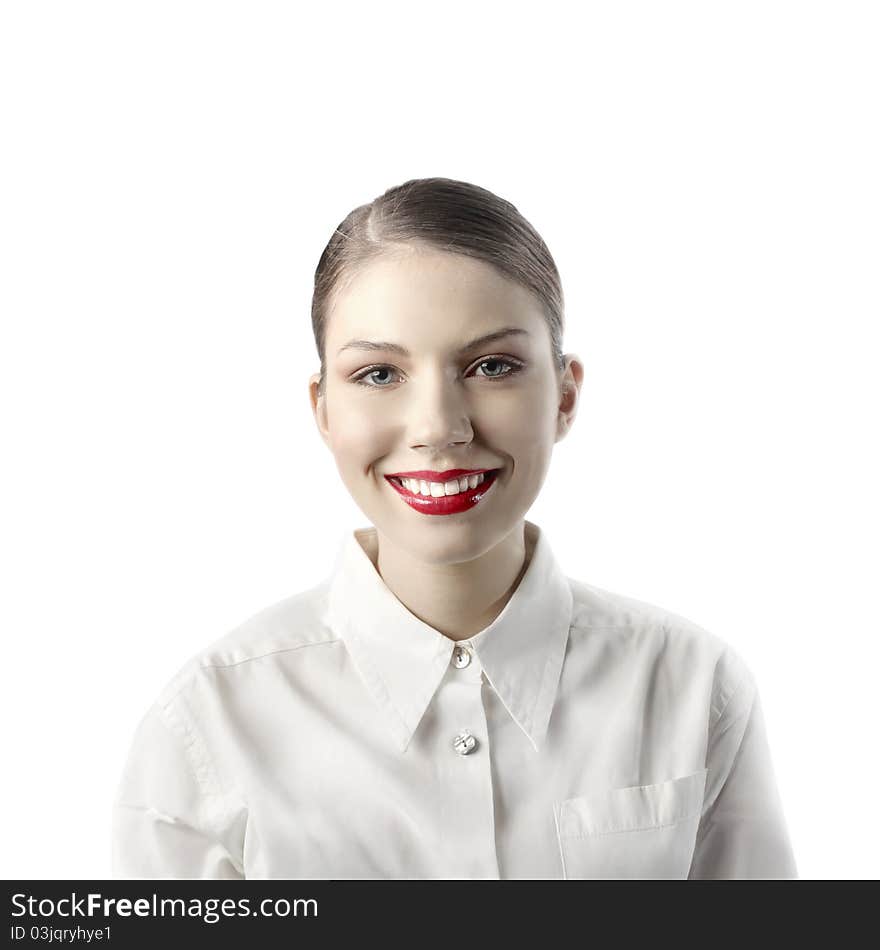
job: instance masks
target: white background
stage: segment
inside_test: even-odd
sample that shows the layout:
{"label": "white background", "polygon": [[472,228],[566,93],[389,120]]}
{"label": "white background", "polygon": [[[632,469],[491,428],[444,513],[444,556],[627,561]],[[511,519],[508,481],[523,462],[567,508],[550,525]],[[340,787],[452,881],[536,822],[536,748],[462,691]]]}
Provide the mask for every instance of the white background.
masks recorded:
{"label": "white background", "polygon": [[0,875],[9,878],[107,878],[111,802],[136,721],[184,660],[262,608],[321,580],[345,529],[365,525],[315,428],[306,380],[318,367],[309,314],[314,268],[333,229],[349,210],[408,178],[437,175],[473,181],[512,201],[544,236],[561,270],[567,305],[566,351],[578,353],[587,368],[576,425],[557,449],[543,492],[528,517],[544,527],[566,574],[682,614],[732,643],[757,675],[780,789],[802,877],[876,877],[878,592],[878,263],[880,255],[878,6],[868,2],[465,3],[298,4],[117,2],[4,3],[0,9],[0,264],[2,443],[0,548],[4,831]]}

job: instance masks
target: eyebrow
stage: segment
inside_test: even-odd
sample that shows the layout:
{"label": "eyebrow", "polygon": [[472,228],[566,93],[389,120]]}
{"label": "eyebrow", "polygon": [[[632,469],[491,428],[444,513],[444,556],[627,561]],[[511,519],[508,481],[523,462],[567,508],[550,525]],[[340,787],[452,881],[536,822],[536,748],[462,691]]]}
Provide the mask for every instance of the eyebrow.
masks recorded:
{"label": "eyebrow", "polygon": [[[338,354],[349,348],[371,351],[390,351],[406,357],[411,355],[407,349],[399,344],[383,341],[351,340],[339,349]],[[461,355],[477,347],[511,335],[530,336],[527,330],[520,328],[510,327],[491,332],[472,340],[457,350],[457,355]]]}

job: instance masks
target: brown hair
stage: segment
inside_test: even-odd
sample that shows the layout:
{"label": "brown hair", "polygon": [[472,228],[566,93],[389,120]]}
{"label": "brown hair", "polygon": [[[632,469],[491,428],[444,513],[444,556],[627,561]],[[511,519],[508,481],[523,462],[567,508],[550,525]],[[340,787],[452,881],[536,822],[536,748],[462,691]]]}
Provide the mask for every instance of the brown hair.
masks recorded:
{"label": "brown hair", "polygon": [[326,321],[337,294],[368,263],[397,244],[419,244],[481,260],[531,291],[541,304],[550,334],[553,357],[557,368],[563,370],[562,337],[564,326],[564,300],[560,277],[554,261],[543,239],[512,203],[477,185],[447,178],[435,177],[410,180],[391,188],[369,203],[357,207],[338,225],[321,255],[315,274],[311,322],[321,362],[319,392],[324,391],[326,367],[325,354]]}

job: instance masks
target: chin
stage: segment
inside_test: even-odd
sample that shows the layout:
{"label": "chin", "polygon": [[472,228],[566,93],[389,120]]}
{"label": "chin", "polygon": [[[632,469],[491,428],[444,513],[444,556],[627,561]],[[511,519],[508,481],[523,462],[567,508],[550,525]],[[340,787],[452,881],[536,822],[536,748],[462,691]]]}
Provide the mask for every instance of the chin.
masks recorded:
{"label": "chin", "polygon": [[454,526],[450,525],[448,530],[436,534],[432,537],[428,536],[422,549],[421,560],[435,564],[455,564],[477,559],[501,542],[512,531],[512,526],[500,528],[484,524],[479,524]]}

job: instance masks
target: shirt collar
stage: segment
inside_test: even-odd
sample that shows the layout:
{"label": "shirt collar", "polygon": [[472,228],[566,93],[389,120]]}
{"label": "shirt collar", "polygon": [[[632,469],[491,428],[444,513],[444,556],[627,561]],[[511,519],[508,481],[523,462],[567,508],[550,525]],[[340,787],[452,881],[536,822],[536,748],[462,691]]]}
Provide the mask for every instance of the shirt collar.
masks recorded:
{"label": "shirt collar", "polygon": [[[450,664],[455,642],[412,614],[387,586],[358,539],[375,542],[375,527],[349,531],[340,546],[328,587],[327,622],[343,639],[373,699],[387,715],[389,727],[404,752],[412,736]],[[568,638],[573,600],[571,589],[552,552],[547,537],[539,525],[525,521],[526,536],[534,539],[533,555],[517,587],[499,616],[488,626],[468,639],[485,675],[506,708],[537,751],[544,740],[556,695]]]}

